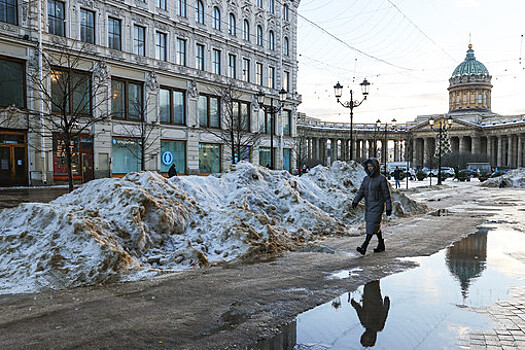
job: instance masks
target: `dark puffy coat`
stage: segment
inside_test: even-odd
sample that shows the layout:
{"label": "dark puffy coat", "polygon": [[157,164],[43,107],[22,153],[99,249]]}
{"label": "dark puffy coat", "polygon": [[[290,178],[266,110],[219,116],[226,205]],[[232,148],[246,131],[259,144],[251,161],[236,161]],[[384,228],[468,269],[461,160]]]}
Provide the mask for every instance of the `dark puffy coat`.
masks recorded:
{"label": "dark puffy coat", "polygon": [[[368,160],[364,164],[365,170],[368,176],[364,178],[358,192],[353,201],[353,207],[357,206],[361,199],[365,198],[365,211],[366,233],[371,234],[377,233],[380,229],[380,224],[384,210],[391,211],[392,207],[390,193],[386,178],[380,174],[380,169],[378,160],[373,158]],[[370,173],[367,168],[369,162],[374,166],[374,171]]]}

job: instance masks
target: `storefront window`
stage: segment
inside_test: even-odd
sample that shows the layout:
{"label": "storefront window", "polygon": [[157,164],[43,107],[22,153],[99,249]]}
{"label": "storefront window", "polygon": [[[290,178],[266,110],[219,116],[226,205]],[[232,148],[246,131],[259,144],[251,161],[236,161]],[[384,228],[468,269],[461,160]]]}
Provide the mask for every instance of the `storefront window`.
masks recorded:
{"label": "storefront window", "polygon": [[290,149],[283,149],[283,169],[289,171],[290,173],[291,169],[291,154]]}
{"label": "storefront window", "polygon": [[[67,175],[68,171],[66,155],[66,145],[63,139],[58,135],[53,135],[53,170],[55,175]],[[80,164],[78,148],[78,138],[75,137],[70,143],[69,146],[71,151],[72,161],[71,166],[73,175],[80,175]]]}
{"label": "storefront window", "polygon": [[271,164],[271,155],[270,148],[262,147],[260,148],[259,149],[259,163],[260,165],[265,167],[270,168]]}
{"label": "storefront window", "polygon": [[112,142],[112,172],[115,174],[126,174],[130,172],[136,172],[141,171],[141,164],[142,154],[140,145],[138,140],[134,139],[118,138],[114,138]]}
{"label": "storefront window", "polygon": [[182,141],[161,141],[161,173],[167,173],[172,164],[175,164],[176,169],[178,174],[184,174],[186,165],[186,143]]}
{"label": "storefront window", "polygon": [[201,174],[219,173],[221,169],[221,152],[220,145],[214,144],[210,144],[200,143],[199,146],[199,169]]}

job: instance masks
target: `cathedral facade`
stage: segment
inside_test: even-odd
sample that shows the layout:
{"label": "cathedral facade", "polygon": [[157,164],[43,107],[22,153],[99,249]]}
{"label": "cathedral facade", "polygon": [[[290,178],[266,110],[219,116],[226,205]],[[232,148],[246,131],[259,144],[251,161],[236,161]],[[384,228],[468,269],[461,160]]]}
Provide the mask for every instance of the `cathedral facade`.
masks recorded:
{"label": "cathedral facade", "polygon": [[[449,113],[418,116],[415,120],[389,127],[385,132],[383,126],[380,130],[372,123],[354,124],[354,153],[350,159],[359,159],[387,155],[387,161],[409,161],[413,167],[436,167],[436,146],[439,140],[435,126],[446,124],[449,119],[453,122],[447,132],[452,152],[475,160],[489,162],[492,168],[516,168],[525,166],[525,115],[501,115],[491,111],[491,76],[485,66],[475,58],[473,47],[469,45],[465,60],[457,66],[449,80]],[[349,124],[325,122],[305,115],[299,115],[298,136],[304,138],[302,155],[305,163],[327,163],[337,159],[350,160],[349,148]],[[428,124],[431,118],[434,122],[434,129]]]}

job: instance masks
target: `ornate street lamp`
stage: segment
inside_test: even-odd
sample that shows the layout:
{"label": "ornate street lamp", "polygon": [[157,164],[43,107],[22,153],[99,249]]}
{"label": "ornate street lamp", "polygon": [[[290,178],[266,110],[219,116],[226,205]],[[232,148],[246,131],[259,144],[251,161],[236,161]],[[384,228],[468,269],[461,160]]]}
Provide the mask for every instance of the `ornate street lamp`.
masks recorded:
{"label": "ornate street lamp", "polygon": [[363,100],[359,101],[353,99],[353,92],[354,91],[350,90],[350,100],[346,102],[341,102],[340,99],[342,96],[342,91],[343,87],[338,81],[334,88],[334,94],[336,98],[338,103],[339,103],[344,107],[350,109],[350,151],[349,160],[353,160],[353,111],[354,107],[358,107],[366,100],[369,93],[369,88],[370,84],[366,78],[360,84],[362,91],[363,96],[364,96]]}
{"label": "ornate street lamp", "polygon": [[280,104],[277,106],[272,105],[274,101],[273,97],[270,98],[271,102],[271,106],[265,106],[264,103],[265,96],[264,91],[260,90],[257,95],[257,101],[259,105],[265,112],[265,114],[270,113],[271,118],[270,133],[270,158],[271,156],[270,164],[270,168],[274,171],[274,149],[273,145],[274,127],[274,122],[275,114],[279,112],[283,107],[287,97],[287,92],[283,87],[279,92],[279,100]]}
{"label": "ornate street lamp", "polygon": [[[388,123],[385,123],[384,132],[384,140],[382,141],[383,145],[382,146],[383,150],[382,154],[384,167],[384,176],[387,177],[387,172],[388,152],[388,142],[387,137],[388,127]],[[381,125],[381,121],[379,118],[376,122],[376,126],[378,130],[380,129]],[[391,122],[392,125],[396,123],[397,121],[394,117]]]}
{"label": "ornate street lamp", "polygon": [[[442,151],[442,134],[449,129],[450,129],[453,123],[453,119],[452,116],[448,116],[445,124],[442,120],[440,123],[438,127],[439,148],[438,159],[438,185],[442,185],[442,171],[441,167]],[[429,120],[429,124],[432,130],[434,127],[435,122],[433,117],[432,116]]]}

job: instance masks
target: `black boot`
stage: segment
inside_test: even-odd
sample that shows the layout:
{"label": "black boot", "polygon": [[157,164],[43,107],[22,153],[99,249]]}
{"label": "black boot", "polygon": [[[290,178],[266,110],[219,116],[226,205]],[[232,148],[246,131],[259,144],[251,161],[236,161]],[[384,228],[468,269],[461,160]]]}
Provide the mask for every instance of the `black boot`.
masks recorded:
{"label": "black boot", "polygon": [[367,247],[373,235],[367,234],[364,242],[361,246],[357,247],[356,250],[363,255],[365,255]]}
{"label": "black boot", "polygon": [[376,248],[375,247],[374,252],[381,252],[385,251],[384,238],[383,240],[381,231],[377,233],[378,240],[378,244]]}

